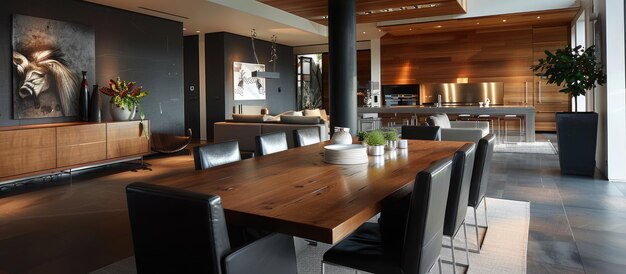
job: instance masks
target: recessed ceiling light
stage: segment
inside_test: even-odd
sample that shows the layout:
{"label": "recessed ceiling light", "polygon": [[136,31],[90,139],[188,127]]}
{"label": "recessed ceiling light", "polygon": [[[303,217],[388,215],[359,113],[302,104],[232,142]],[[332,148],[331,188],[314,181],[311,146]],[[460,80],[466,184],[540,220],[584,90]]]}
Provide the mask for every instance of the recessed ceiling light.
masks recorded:
{"label": "recessed ceiling light", "polygon": [[183,26],[183,31],[186,31],[188,29],[184,27]]}
{"label": "recessed ceiling light", "polygon": [[197,33],[200,33],[200,31],[198,30],[194,31]]}
{"label": "recessed ceiling light", "polygon": [[380,32],[383,30],[379,29],[377,30]]}
{"label": "recessed ceiling light", "polygon": [[478,25],[481,23],[479,22],[475,23]]}
{"label": "recessed ceiling light", "polygon": [[372,14],[372,11],[365,11],[364,13],[367,15]]}
{"label": "recessed ceiling light", "polygon": [[380,11],[384,12],[388,12],[388,10],[386,9],[384,9]]}
{"label": "recessed ceiling light", "polygon": [[321,19],[327,19],[329,17],[325,15],[321,17],[323,18]]}
{"label": "recessed ceiling light", "polygon": [[507,20],[505,19],[503,19],[502,22],[507,22]]}
{"label": "recessed ceiling light", "polygon": [[540,19],[541,17],[542,16],[537,16],[537,19]]}
{"label": "recessed ceiling light", "polygon": [[366,34],[366,32],[364,31],[361,33]]}
{"label": "recessed ceiling light", "polygon": [[411,28],[408,30],[412,31],[414,29]]}
{"label": "recessed ceiling light", "polygon": [[442,26],[441,25],[438,25],[434,26],[434,28],[442,28]]}

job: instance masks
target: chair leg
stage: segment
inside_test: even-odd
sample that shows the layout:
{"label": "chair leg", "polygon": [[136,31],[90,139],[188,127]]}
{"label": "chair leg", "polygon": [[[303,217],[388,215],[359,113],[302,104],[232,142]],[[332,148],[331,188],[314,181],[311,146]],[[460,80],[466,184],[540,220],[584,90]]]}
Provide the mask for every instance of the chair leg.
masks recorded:
{"label": "chair leg", "polygon": [[475,226],[474,224],[476,236],[477,242],[477,248],[475,252],[479,254],[480,254],[480,250],[481,246],[480,245],[479,230],[477,218],[477,213],[476,208],[473,207],[474,216],[475,222]]}
{"label": "chair leg", "polygon": [[469,256],[469,249],[467,236],[466,225],[465,221],[463,221],[463,226],[465,242],[465,245],[466,261],[469,268],[470,263]]}
{"label": "chair leg", "polygon": [[455,255],[454,238],[449,236],[451,243],[452,260],[453,272],[455,274],[456,274],[456,262]]}
{"label": "chair leg", "polygon": [[488,228],[489,225],[488,224],[487,208],[486,202],[486,198],[484,198],[483,201],[485,212],[485,220],[486,224],[485,228]]}

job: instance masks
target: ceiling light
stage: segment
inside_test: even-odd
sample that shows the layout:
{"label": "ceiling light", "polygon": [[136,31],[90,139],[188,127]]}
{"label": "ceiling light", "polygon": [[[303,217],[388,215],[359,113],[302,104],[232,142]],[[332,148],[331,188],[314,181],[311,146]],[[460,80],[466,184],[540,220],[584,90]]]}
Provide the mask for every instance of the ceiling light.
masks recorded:
{"label": "ceiling light", "polygon": [[414,29],[410,28],[408,29],[411,31]]}
{"label": "ceiling light", "polygon": [[194,31],[197,33],[200,33],[200,31],[198,30]]}
{"label": "ceiling light", "polygon": [[434,28],[442,28],[442,26],[441,25],[438,25],[434,26]]}
{"label": "ceiling light", "polygon": [[386,9],[384,9],[380,11],[384,12],[388,12],[388,10]]}
{"label": "ceiling light", "polygon": [[323,18],[321,19],[327,19],[329,17],[325,15],[321,17]]}
{"label": "ceiling light", "polygon": [[364,31],[361,33],[366,34],[366,32]]}
{"label": "ceiling light", "polygon": [[186,31],[188,29],[184,27],[183,26],[183,31]]}
{"label": "ceiling light", "polygon": [[478,25],[480,25],[480,22],[475,23]]}
{"label": "ceiling light", "polygon": [[507,20],[505,19],[503,19],[502,22],[507,22]]}
{"label": "ceiling light", "polygon": [[372,14],[372,11],[365,11],[364,13],[367,15]]}
{"label": "ceiling light", "polygon": [[541,17],[542,16],[537,16],[537,19],[540,19]]}
{"label": "ceiling light", "polygon": [[379,29],[377,30],[380,32],[383,30]]}

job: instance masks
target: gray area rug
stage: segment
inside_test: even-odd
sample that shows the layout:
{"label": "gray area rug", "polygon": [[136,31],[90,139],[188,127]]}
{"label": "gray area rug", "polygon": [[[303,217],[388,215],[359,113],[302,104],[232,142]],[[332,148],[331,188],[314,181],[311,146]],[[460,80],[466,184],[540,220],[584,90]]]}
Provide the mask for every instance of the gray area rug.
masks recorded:
{"label": "gray area rug", "polygon": [[[481,254],[469,253],[470,268],[456,267],[460,273],[505,273],[509,274],[526,273],[526,260],[530,214],[530,203],[510,200],[487,198],[489,229],[479,229],[479,236],[483,242]],[[307,246],[297,253],[298,274],[321,274],[321,260],[325,251],[332,246],[318,242],[318,246]],[[134,257],[130,257],[90,273],[95,274],[132,274],[136,273],[134,262]],[[473,210],[469,209],[466,217],[469,248],[476,249],[476,238],[474,228]],[[458,263],[467,263],[464,251],[457,249],[466,245],[462,229],[455,240],[456,251],[455,255]],[[341,274],[351,274],[355,271],[326,264],[325,268],[326,273]],[[443,260],[451,260],[451,248],[444,248],[441,255]],[[479,223],[483,226],[485,217],[482,205],[477,215]],[[452,273],[452,265],[443,263],[443,273]],[[431,269],[431,273],[439,273],[437,265]],[[444,238],[444,245],[450,245],[449,240]],[[375,221],[376,217],[369,221]]]}
{"label": "gray area rug", "polygon": [[506,143],[497,143],[494,147],[494,152],[499,153],[514,153],[537,154],[556,155],[557,151],[550,141],[538,141],[536,142],[528,142]]}

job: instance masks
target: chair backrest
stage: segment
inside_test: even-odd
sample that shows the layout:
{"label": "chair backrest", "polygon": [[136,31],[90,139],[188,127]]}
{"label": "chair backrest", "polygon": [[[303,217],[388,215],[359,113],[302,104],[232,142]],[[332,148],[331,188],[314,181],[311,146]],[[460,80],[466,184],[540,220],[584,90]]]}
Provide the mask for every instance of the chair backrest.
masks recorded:
{"label": "chair backrest", "polygon": [[235,140],[230,141],[217,143],[194,147],[194,157],[195,169],[199,170],[234,162],[241,160],[238,142]]}
{"label": "chair backrest", "polygon": [[313,127],[309,128],[296,129],[293,132],[294,147],[299,147],[306,146],[319,143],[321,142],[320,132],[319,127]]}
{"label": "chair backrest", "polygon": [[288,150],[288,144],[285,132],[276,132],[274,133],[263,134],[259,136],[256,136],[255,140],[256,144],[256,154],[260,156],[266,155],[278,152]]}
{"label": "chair backrest", "polygon": [[492,157],[496,138],[494,134],[489,134],[479,140],[477,147],[471,182],[468,206],[477,207],[484,197],[487,189],[489,175]]}
{"label": "chair backrest", "polygon": [[426,140],[437,140],[437,141],[441,140],[441,130],[439,126],[402,126],[401,135],[402,139]]}
{"label": "chair backrest", "polygon": [[446,209],[443,234],[449,236],[453,237],[460,227],[466,216],[469,192],[473,167],[475,159],[475,144],[466,144],[453,155],[450,185]]}
{"label": "chair backrest", "polygon": [[211,195],[205,195],[172,188],[141,183],[132,183],[126,187],[127,199],[134,249],[137,273],[221,273],[221,260],[230,249],[228,234],[220,197]]}
{"label": "chair backrest", "polygon": [[441,251],[445,211],[450,181],[452,162],[449,158],[436,162],[427,169],[417,174],[411,195],[406,228],[404,235],[404,243],[402,248],[401,263],[401,267],[404,273],[426,273],[437,260]]}

